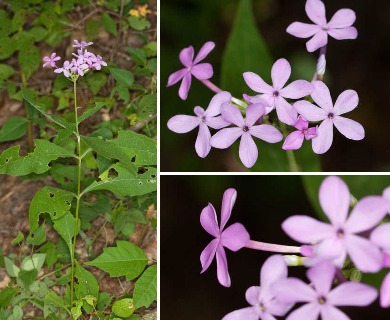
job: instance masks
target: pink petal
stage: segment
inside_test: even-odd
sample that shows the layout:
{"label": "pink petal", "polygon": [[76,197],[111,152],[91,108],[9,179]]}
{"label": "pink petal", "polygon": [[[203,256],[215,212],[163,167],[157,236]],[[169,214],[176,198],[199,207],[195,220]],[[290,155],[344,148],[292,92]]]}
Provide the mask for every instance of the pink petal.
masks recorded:
{"label": "pink petal", "polygon": [[297,99],[302,98],[306,96],[311,94],[314,90],[314,86],[309,82],[304,80],[296,80],[281,90],[280,91],[280,95],[284,97],[284,98]]}
{"label": "pink petal", "polygon": [[345,237],[345,241],[348,253],[355,266],[363,272],[371,272],[375,273],[381,269],[382,260],[383,256],[379,248],[372,243],[368,240],[364,238],[350,234]]}
{"label": "pink petal", "polygon": [[260,93],[268,93],[272,94],[274,90],[273,90],[272,86],[271,86],[264,82],[264,80],[258,75],[252,72],[246,72],[243,74],[244,80],[249,87],[254,91]]}
{"label": "pink petal", "polygon": [[327,22],[326,17],[326,15],[325,6],[323,2],[319,0],[307,0],[305,7],[306,12],[311,21],[312,21],[316,24],[321,26],[325,26]]}
{"label": "pink petal", "polygon": [[216,253],[217,248],[219,243],[218,239],[215,239],[211,241],[202,252],[200,256],[201,266],[202,264],[202,269],[201,273],[202,273],[208,269],[213,260]]}
{"label": "pink petal", "polygon": [[230,102],[232,97],[230,93],[226,91],[224,91],[214,95],[214,96],[211,100],[207,109],[206,110],[205,114],[209,117],[213,117],[220,114],[221,112],[221,108],[222,104]]}
{"label": "pink petal", "polygon": [[319,191],[319,200],[322,208],[324,212],[327,216],[333,225],[337,228],[342,227],[347,219],[349,208],[351,201],[351,197],[350,192],[347,185],[341,178],[334,176],[326,177],[321,184]]}
{"label": "pink petal", "polygon": [[388,202],[380,196],[366,196],[359,201],[355,206],[352,211],[345,225],[345,230],[351,233],[359,233],[364,231],[369,230],[376,226],[386,215],[388,207]]}
{"label": "pink petal", "polygon": [[306,47],[309,52],[313,52],[320,48],[325,46],[328,42],[328,32],[321,30],[320,30],[313,36],[311,40],[310,40],[306,43]]}
{"label": "pink petal", "polygon": [[189,47],[182,49],[179,55],[179,58],[182,64],[186,67],[191,67],[193,63],[194,49],[192,46],[189,46]]}
{"label": "pink petal", "polygon": [[224,320],[243,320],[241,319],[250,320],[258,320],[259,318],[259,313],[260,313],[257,307],[249,307],[241,309],[232,312],[226,315],[221,319]]}
{"label": "pink petal", "polygon": [[317,265],[311,268],[307,272],[307,276],[311,283],[314,287],[318,295],[322,296],[326,296],[330,290],[335,276],[336,270],[334,266],[328,262],[322,262]]}
{"label": "pink petal", "polygon": [[281,90],[288,80],[291,74],[291,67],[289,63],[286,59],[278,59],[274,64],[271,71],[271,75],[273,83],[273,88],[276,90]]}
{"label": "pink petal", "polygon": [[342,267],[347,255],[346,249],[343,241],[336,237],[335,233],[333,236],[323,241],[314,247],[314,255],[308,265],[314,265],[320,262],[325,261],[330,261],[336,266],[340,268]]}
{"label": "pink petal", "polygon": [[245,294],[246,299],[249,304],[253,306],[256,306],[260,301],[260,297],[262,289],[261,287],[257,286],[253,286],[249,288],[248,288]]}
{"label": "pink petal", "polygon": [[187,73],[183,78],[181,85],[179,89],[179,96],[182,100],[186,100],[188,96],[188,94],[191,84],[192,78],[191,73]]}
{"label": "pink petal", "polygon": [[194,65],[199,63],[202,60],[214,49],[215,45],[215,43],[211,41],[209,41],[204,44],[199,51],[193,62]]}
{"label": "pink petal", "polygon": [[[262,316],[261,320],[278,320],[271,314],[267,313],[263,313]],[[269,307],[270,306],[266,306],[267,310],[268,310],[271,312],[271,310],[269,310]]]}
{"label": "pink petal", "polygon": [[321,319],[324,320],[336,320],[334,319],[341,320],[351,320],[348,316],[338,309],[330,305],[327,305],[321,309]]}
{"label": "pink petal", "polygon": [[275,106],[279,120],[289,125],[293,125],[295,124],[297,120],[297,116],[298,116],[296,111],[290,103],[289,103],[283,98],[279,96],[275,101]]}
{"label": "pink petal", "polygon": [[[388,187],[384,190],[383,194],[384,198],[388,200],[389,202],[390,200],[390,187]],[[390,203],[389,204],[390,206]]]}
{"label": "pink petal", "polygon": [[246,245],[250,239],[249,233],[247,231],[243,225],[239,223],[235,223],[227,228],[221,235],[221,244],[225,247],[235,252],[241,249],[246,246]]}
{"label": "pink petal", "polygon": [[316,25],[303,23],[299,22],[295,22],[291,24],[290,24],[286,31],[290,34],[296,37],[301,38],[307,38],[312,36],[322,29],[320,27]]}
{"label": "pink petal", "polygon": [[308,128],[306,135],[305,133],[305,138],[306,140],[310,140],[316,137],[317,137],[317,127],[311,127],[313,128]]}
{"label": "pink petal", "polygon": [[217,276],[220,284],[226,287],[230,287],[231,283],[230,277],[228,272],[228,268],[226,256],[224,249],[222,246],[218,246],[216,254],[217,264]]}
{"label": "pink petal", "polygon": [[193,66],[191,69],[191,74],[199,80],[201,80],[210,79],[213,75],[213,68],[211,64],[207,63],[204,63]]}
{"label": "pink petal", "polygon": [[222,231],[230,217],[232,210],[236,200],[237,195],[237,191],[233,188],[230,188],[224,191],[222,202],[221,211],[221,217],[220,230]]}
{"label": "pink petal", "polygon": [[365,136],[365,131],[362,125],[355,121],[350,119],[339,116],[335,116],[333,120],[333,122],[338,131],[346,137],[352,140],[362,140]]}
{"label": "pink petal", "polygon": [[[291,313],[290,314],[286,319],[287,320],[317,320],[320,313],[320,309],[317,303],[308,303],[297,309]],[[336,319],[331,319],[334,320]]]}
{"label": "pink petal", "polygon": [[212,204],[209,203],[202,211],[200,217],[200,222],[203,228],[211,235],[215,237],[219,237],[219,230],[216,213],[214,208]]}
{"label": "pink petal", "polygon": [[232,105],[228,103],[226,103],[222,105],[221,109],[221,113],[224,120],[236,125],[237,126],[242,128],[245,125],[243,117],[238,107]]}
{"label": "pink petal", "polygon": [[308,129],[309,123],[308,121],[303,118],[304,117],[299,116],[295,124],[294,125],[295,128],[299,130],[301,130]]}
{"label": "pink petal", "polygon": [[390,223],[386,223],[386,224],[381,225],[374,230],[371,234],[370,236],[370,240],[375,244],[381,248],[386,250],[390,250]]}
{"label": "pink petal", "polygon": [[314,81],[313,83],[314,87],[314,91],[311,95],[316,104],[329,113],[333,113],[334,112],[332,99],[330,93],[329,89],[324,82],[320,81]]}
{"label": "pink petal", "polygon": [[250,101],[249,102],[253,104],[261,103],[262,104],[265,106],[265,114],[267,114],[271,112],[274,108],[275,102],[275,97],[272,95],[274,94],[263,94],[252,97],[250,97]]}
{"label": "pink petal", "polygon": [[352,40],[357,38],[358,34],[358,32],[356,28],[354,27],[346,27],[348,28],[338,29],[329,29],[327,33],[332,37],[338,40],[343,40],[350,39]]}
{"label": "pink petal", "polygon": [[200,123],[199,128],[199,130],[195,145],[196,153],[197,153],[199,157],[204,158],[208,155],[211,149],[210,141],[211,137],[211,135],[207,125],[203,123]]}
{"label": "pink petal", "polygon": [[263,290],[268,290],[269,286],[279,280],[287,278],[287,274],[288,272],[286,263],[282,255],[273,255],[267,259],[263,265],[261,269],[260,279],[260,283]]}
{"label": "pink petal", "polygon": [[334,113],[338,115],[340,115],[351,111],[355,109],[359,103],[359,99],[356,91],[352,90],[347,90],[343,92],[339,95],[339,96],[335,103],[334,108]]}
{"label": "pink petal", "polygon": [[342,9],[337,11],[327,25],[330,28],[343,28],[347,27],[352,26],[356,19],[356,15],[354,11],[350,9]]}
{"label": "pink petal", "polygon": [[304,134],[300,131],[294,131],[287,136],[283,144],[282,149],[285,150],[295,150],[300,149],[303,143],[304,139]]}
{"label": "pink petal", "polygon": [[186,133],[191,131],[195,128],[200,124],[200,120],[198,117],[185,115],[176,115],[169,120],[167,124],[168,128],[172,131],[176,133]]}
{"label": "pink petal", "polygon": [[220,149],[225,149],[229,147],[242,135],[243,131],[241,128],[225,128],[219,131],[211,137],[210,143],[212,147]]}
{"label": "pink petal", "polygon": [[296,111],[303,116],[306,120],[313,121],[321,121],[327,118],[327,114],[329,114],[324,110],[322,109],[317,107],[311,103],[305,100],[303,100],[295,102],[293,106]]}
{"label": "pink petal", "polygon": [[201,107],[200,106],[196,106],[194,109],[194,113],[199,117],[201,117],[205,114],[205,110]]}
{"label": "pink petal", "polygon": [[230,124],[231,123],[226,121],[221,117],[223,116],[217,116],[219,117],[207,118],[206,121],[207,126],[208,126],[214,129],[218,129],[216,130],[229,126]]}
{"label": "pink petal", "polygon": [[258,157],[258,150],[256,145],[250,133],[248,132],[243,132],[240,143],[239,150],[239,156],[242,162],[247,168],[251,168],[256,162]]}
{"label": "pink petal", "polygon": [[283,139],[283,135],[274,127],[271,125],[266,124],[262,125],[259,125],[251,127],[249,132],[251,135],[256,137],[264,141],[271,143],[275,143],[279,142]]}
{"label": "pink petal", "polygon": [[390,272],[389,272],[384,279],[381,286],[380,293],[380,304],[382,308],[386,308],[390,307]]}
{"label": "pink petal", "polygon": [[335,306],[368,306],[377,298],[378,294],[376,289],[367,285],[362,283],[351,282],[347,282],[339,285],[329,293],[328,298],[329,303]]}
{"label": "pink petal", "polygon": [[326,223],[319,221],[307,216],[300,215],[296,215],[288,218],[282,223],[282,228],[286,234],[290,236],[293,239],[301,243],[315,243],[322,240],[330,237],[334,235],[334,230],[332,226]]}
{"label": "pink petal", "polygon": [[[313,288],[308,285],[301,280],[296,278],[289,278],[285,279],[282,279],[278,281],[271,285],[271,291],[278,301],[285,304],[289,304],[301,302],[307,302],[316,301],[317,295]],[[304,319],[309,319],[305,317]],[[299,319],[302,320],[303,318]]]}
{"label": "pink petal", "polygon": [[329,150],[332,144],[333,140],[333,124],[331,120],[329,119],[325,119],[320,125],[317,130],[317,137],[312,139],[312,143],[313,151],[318,154],[322,154]]}
{"label": "pink petal", "polygon": [[257,104],[252,104],[247,107],[246,112],[246,117],[245,122],[246,126],[251,127],[256,123],[256,121],[260,119],[265,113],[265,108],[263,103],[255,103]]}

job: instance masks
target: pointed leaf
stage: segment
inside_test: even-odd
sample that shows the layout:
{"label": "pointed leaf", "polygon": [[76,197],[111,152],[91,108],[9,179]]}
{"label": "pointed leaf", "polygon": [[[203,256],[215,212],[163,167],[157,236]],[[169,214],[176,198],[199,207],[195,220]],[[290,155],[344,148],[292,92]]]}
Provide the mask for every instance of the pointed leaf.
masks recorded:
{"label": "pointed leaf", "polygon": [[72,250],[72,245],[73,235],[75,230],[75,226],[76,222],[74,217],[73,216],[70,212],[67,212],[63,217],[54,221],[54,225],[53,226],[54,228],[60,235],[65,241],[68,247],[70,253]]}
{"label": "pointed leaf", "polygon": [[157,299],[157,265],[152,265],[142,274],[135,284],[134,295],[133,293],[134,303],[136,308],[145,307],[149,307],[152,302]]}
{"label": "pointed leaf", "polygon": [[37,270],[39,272],[41,269],[45,261],[46,255],[47,254],[42,253],[38,253],[30,256],[25,257],[22,262],[21,265],[21,269],[25,271]]}
{"label": "pointed leaf", "polygon": [[88,295],[90,295],[97,296],[99,292],[99,285],[94,275],[82,267],[80,265],[77,261],[76,264],[76,271],[75,275],[78,280],[78,282],[75,286],[76,298],[81,299]]}

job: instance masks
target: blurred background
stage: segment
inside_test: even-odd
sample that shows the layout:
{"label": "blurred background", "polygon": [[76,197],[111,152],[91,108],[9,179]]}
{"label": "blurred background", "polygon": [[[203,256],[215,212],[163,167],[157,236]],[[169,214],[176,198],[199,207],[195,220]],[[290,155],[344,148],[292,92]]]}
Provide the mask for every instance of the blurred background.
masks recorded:
{"label": "blurred background", "polygon": [[[308,202],[302,178],[298,176],[161,176],[161,187],[160,264],[161,268],[160,287],[161,320],[177,319],[193,320],[204,319],[209,320],[220,319],[231,311],[248,306],[245,297],[245,292],[248,287],[259,284],[259,269],[270,254],[244,248],[236,253],[226,250],[232,284],[231,288],[224,288],[218,282],[216,274],[216,264],[215,259],[205,274],[201,274],[200,253],[212,239],[201,226],[199,220],[201,210],[210,202],[215,208],[219,220],[223,191],[233,186],[238,192],[237,200],[227,226],[237,222],[244,224],[253,240],[289,245],[297,244],[284,233],[279,225],[290,215],[301,214],[315,216],[315,208]],[[389,310],[381,309],[377,301],[372,306],[364,308],[342,308],[353,320],[388,319]],[[289,268],[289,274],[305,279],[305,268]],[[354,185],[351,189],[352,195],[358,193],[358,189]],[[364,179],[360,177],[343,177],[345,180]],[[314,192],[318,195],[318,187]],[[366,192],[365,195],[376,193]]]}
{"label": "blurred background", "polygon": [[[359,107],[346,116],[362,123],[366,131],[366,138],[358,142],[349,140],[336,131],[333,145],[329,151],[320,158],[323,171],[390,171],[390,144],[389,140],[390,92],[387,88],[390,83],[390,60],[390,21],[387,16],[390,11],[390,0],[364,1],[345,0],[341,1],[325,1],[328,21],[339,8],[352,8],[358,16],[355,25],[360,33],[357,40],[337,41],[331,38],[328,45],[327,60],[328,66],[325,81],[329,87],[334,100],[344,90],[353,89],[358,92],[360,99]],[[179,135],[168,130],[166,124],[169,118],[177,114],[192,114],[194,106],[199,105],[206,108],[213,94],[195,79],[193,83],[187,101],[182,101],[177,94],[179,86],[165,88],[169,74],[182,67],[177,57],[182,48],[193,45],[196,53],[204,42],[211,40],[216,43],[216,47],[206,60],[214,66],[214,76],[211,80],[219,86],[222,55],[227,42],[237,9],[238,0],[162,0],[161,6],[161,171],[245,171],[232,148],[225,150],[213,149],[206,159],[202,159],[197,156],[194,148],[197,131]],[[291,62],[293,73],[291,81],[299,78],[311,80],[313,76],[318,53],[310,54],[305,50],[306,39],[299,39],[286,33],[287,26],[294,21],[310,22],[305,12],[305,0],[254,0],[253,10],[258,28],[265,41],[274,60],[284,57]],[[269,74],[269,70],[258,70],[258,74]],[[263,156],[259,150],[259,159]],[[241,77],[237,82],[244,82]]]}

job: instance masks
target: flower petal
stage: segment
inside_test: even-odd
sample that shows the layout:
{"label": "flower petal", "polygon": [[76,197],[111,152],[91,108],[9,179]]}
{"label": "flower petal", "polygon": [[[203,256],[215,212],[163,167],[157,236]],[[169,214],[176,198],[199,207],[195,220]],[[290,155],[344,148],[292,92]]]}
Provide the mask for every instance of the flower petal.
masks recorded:
{"label": "flower petal", "polygon": [[327,113],[326,111],[322,109],[317,107],[311,103],[305,100],[303,100],[295,102],[293,106],[296,111],[303,116],[306,120],[311,121],[321,121],[327,118]]}
{"label": "flower petal", "polygon": [[304,139],[304,134],[300,131],[294,131],[287,136],[283,144],[282,149],[285,150],[295,150],[300,149],[303,143]]}
{"label": "flower petal", "polygon": [[221,244],[225,247],[235,252],[241,249],[246,246],[246,245],[250,239],[249,233],[247,231],[244,226],[240,223],[235,223],[227,228],[221,235]]}
{"label": "flower petal", "polygon": [[295,124],[294,125],[295,128],[299,130],[301,130],[308,129],[309,123],[308,121],[303,118],[304,117],[299,116]]}
{"label": "flower petal", "polygon": [[187,73],[183,78],[182,82],[179,89],[179,96],[182,100],[186,100],[187,99],[189,90],[190,90],[192,79],[191,73]]}
{"label": "flower petal", "polygon": [[239,109],[235,106],[228,103],[226,103],[222,105],[221,109],[221,113],[224,120],[236,125],[237,126],[242,128],[244,125],[244,120],[242,115]]}
{"label": "flower petal", "polygon": [[250,133],[248,132],[243,132],[240,143],[239,150],[239,156],[242,162],[247,168],[251,168],[256,162],[258,157],[258,150],[256,145]]}
{"label": "flower petal", "polygon": [[288,272],[286,263],[282,255],[273,255],[267,259],[263,265],[261,269],[260,278],[260,282],[262,290],[268,290],[270,285],[274,283],[279,280],[287,278],[287,274]]}
{"label": "flower petal", "polygon": [[167,124],[168,128],[172,131],[176,133],[186,133],[191,131],[195,128],[200,124],[200,120],[198,117],[185,115],[176,115],[169,120]]}
{"label": "flower petal", "polygon": [[194,65],[199,63],[202,60],[214,49],[215,45],[215,43],[211,41],[208,41],[202,46],[198,53],[193,62]]}
{"label": "flower petal", "polygon": [[291,74],[291,67],[288,61],[287,60],[282,58],[282,59],[277,60],[274,64],[271,71],[271,76],[273,83],[273,88],[276,90],[281,90],[288,80]]}
{"label": "flower petal", "polygon": [[260,296],[262,289],[261,287],[257,286],[251,286],[253,287],[249,287],[246,292],[245,295],[247,301],[250,305],[255,306],[260,302]]}
{"label": "flower petal", "polygon": [[264,141],[271,143],[275,143],[279,142],[283,139],[283,135],[274,127],[271,125],[265,124],[261,124],[263,125],[259,125],[251,127],[249,132],[251,135],[256,137]]}
{"label": "flower petal", "polygon": [[[279,280],[270,286],[271,291],[278,301],[282,303],[289,304],[301,302],[308,302],[315,301],[317,296],[315,291],[309,285],[305,283],[301,280],[297,278],[288,278]],[[307,319],[306,317],[303,319]]]}
{"label": "flower petal", "polygon": [[199,157],[204,158],[208,155],[211,149],[210,141],[211,137],[210,131],[207,125],[203,123],[200,123],[199,128],[198,134],[195,145],[196,153],[197,153]]}
{"label": "flower petal", "polygon": [[381,248],[385,250],[390,250],[390,223],[386,223],[379,226],[372,232],[370,236],[370,240],[375,244]]}
{"label": "flower petal", "polygon": [[329,293],[328,298],[329,303],[335,306],[365,306],[369,305],[377,298],[378,294],[376,289],[372,287],[362,283],[352,282],[346,282],[340,284]]}
{"label": "flower petal", "polygon": [[191,69],[191,74],[199,80],[201,80],[210,79],[213,75],[213,68],[211,64],[207,63],[204,63],[193,66]]}
{"label": "flower petal", "polygon": [[317,264],[323,261],[330,261],[336,266],[340,268],[342,267],[346,258],[347,254],[345,246],[343,241],[337,238],[334,234],[334,236],[327,239],[321,242],[315,246],[314,251],[314,255],[307,264],[312,266]]}
{"label": "flower petal", "polygon": [[200,222],[203,228],[211,235],[217,238],[219,234],[219,230],[217,218],[215,210],[212,204],[209,203],[202,211],[200,217]]}
{"label": "flower petal", "polygon": [[167,87],[171,86],[175,84],[181,80],[188,71],[187,69],[181,69],[171,74],[168,79]]}
{"label": "flower petal", "polygon": [[246,126],[251,127],[256,123],[256,121],[260,119],[265,113],[265,107],[264,103],[256,103],[248,106],[246,110],[246,117],[245,122]]}
{"label": "flower petal", "polygon": [[301,215],[297,215],[287,218],[282,224],[282,228],[286,234],[296,241],[303,243],[315,243],[322,240],[330,237],[334,235],[334,230],[332,226],[326,223],[317,220],[307,216]]}
{"label": "flower petal", "polygon": [[226,287],[230,287],[231,283],[230,274],[229,276],[228,269],[227,260],[225,252],[223,246],[218,246],[216,254],[217,266],[217,276],[220,284]]}
{"label": "flower petal", "polygon": [[336,271],[335,267],[330,263],[328,261],[324,261],[311,268],[307,272],[307,276],[309,280],[310,280],[316,291],[317,295],[323,296],[327,296],[331,288]]}
{"label": "flower petal", "polygon": [[320,313],[320,309],[317,303],[308,303],[297,309],[291,313],[290,314],[286,319],[287,320],[303,320],[301,319],[310,320],[317,320]]}
{"label": "flower petal", "polygon": [[219,93],[215,95],[214,95],[209,104],[207,110],[206,108],[205,114],[209,117],[213,117],[220,114],[221,112],[221,108],[222,104],[230,102],[232,97],[230,93],[226,91],[223,91]]}
{"label": "flower petal", "polygon": [[360,140],[364,139],[365,135],[365,131],[362,125],[355,121],[344,117],[339,116],[335,116],[333,120],[333,122],[335,126],[341,134],[342,134],[349,139],[354,140]]}
{"label": "flower petal", "polygon": [[340,115],[351,111],[355,109],[357,106],[359,102],[359,98],[356,91],[352,90],[347,90],[343,92],[342,92],[337,99],[334,106],[334,113],[338,115]]}
{"label": "flower petal", "polygon": [[243,320],[241,319],[250,320],[258,320],[259,318],[259,313],[260,313],[257,307],[249,307],[241,309],[232,312],[226,315],[221,319],[224,320]]}
{"label": "flower petal", "polygon": [[322,29],[318,26],[313,24],[308,24],[299,22],[295,22],[291,24],[290,24],[286,31],[290,34],[296,37],[301,38],[307,38],[312,36]]}
{"label": "flower petal", "polygon": [[325,46],[328,42],[328,32],[321,30],[320,30],[313,36],[311,40],[310,40],[306,43],[306,47],[309,52],[313,52],[320,48]]}
{"label": "flower petal", "polygon": [[242,135],[243,131],[241,128],[234,127],[236,128],[225,128],[219,131],[211,137],[210,143],[212,147],[220,149],[225,149],[229,147]]}
{"label": "flower petal", "polygon": [[314,86],[309,82],[304,80],[296,80],[288,85],[280,91],[280,95],[284,97],[284,98],[297,99],[302,98],[306,96],[311,94],[314,90]]}
{"label": "flower petal", "polygon": [[314,87],[314,91],[311,95],[316,104],[329,113],[334,113],[333,103],[332,100],[329,89],[324,82],[320,81],[314,81],[313,83]]}
{"label": "flower petal", "polygon": [[208,126],[214,129],[220,129],[228,126],[232,123],[226,121],[221,117],[223,116],[219,116],[217,117],[207,118],[206,121],[207,126]]}
{"label": "flower petal", "polygon": [[381,286],[380,293],[380,304],[382,308],[386,308],[390,307],[390,272],[389,272],[384,279]]}
{"label": "flower petal", "polygon": [[186,67],[191,67],[193,63],[194,52],[194,48],[191,46],[188,47],[183,49],[182,49],[179,55],[179,58],[182,64]]}
{"label": "flower petal", "polygon": [[230,188],[224,191],[222,202],[221,211],[221,215],[220,230],[222,231],[230,217],[231,213],[237,197],[237,192],[234,188]]}
{"label": "flower petal", "polygon": [[293,125],[295,124],[297,120],[297,116],[298,116],[296,111],[291,104],[286,101],[285,99],[280,96],[275,100],[275,106],[279,120],[289,125]]}
{"label": "flower petal", "polygon": [[341,320],[351,320],[348,316],[338,309],[330,305],[327,305],[321,309],[321,319],[324,320],[336,320],[334,319]]}
{"label": "flower petal", "polygon": [[351,196],[348,187],[344,181],[340,178],[336,176],[331,176],[326,178],[325,178],[321,184],[319,191],[319,198],[320,204],[324,212],[331,222],[336,228],[342,227],[347,219],[349,210],[349,206],[351,202]]}
{"label": "flower petal", "polygon": [[312,21],[318,25],[322,26],[326,25],[327,22],[326,17],[326,12],[324,3],[320,0],[307,0],[305,7],[305,10],[307,14],[311,21]]}
{"label": "flower petal", "polygon": [[343,40],[350,39],[352,40],[357,38],[358,34],[358,32],[356,28],[354,27],[346,27],[348,28],[338,29],[329,29],[327,33],[332,37],[338,40]]}
{"label": "flower petal", "polygon": [[217,248],[219,243],[218,240],[219,239],[215,239],[211,241],[202,252],[200,256],[201,266],[202,264],[202,269],[201,273],[205,272],[209,267],[213,260],[216,253]]}
{"label": "flower petal", "polygon": [[252,72],[246,72],[244,73],[243,74],[244,80],[249,87],[254,91],[260,93],[267,93],[272,94],[273,92],[273,88],[269,84],[265,83],[263,79],[258,75]]}
{"label": "flower petal", "polygon": [[312,147],[314,152],[318,154],[322,154],[328,151],[332,144],[333,140],[333,122],[329,119],[325,119],[320,125],[317,130],[317,137],[313,138],[312,141]]}
{"label": "flower petal", "polygon": [[343,28],[347,27],[352,26],[356,19],[356,15],[354,11],[350,9],[341,9],[336,12],[328,23],[327,26],[331,28]]}

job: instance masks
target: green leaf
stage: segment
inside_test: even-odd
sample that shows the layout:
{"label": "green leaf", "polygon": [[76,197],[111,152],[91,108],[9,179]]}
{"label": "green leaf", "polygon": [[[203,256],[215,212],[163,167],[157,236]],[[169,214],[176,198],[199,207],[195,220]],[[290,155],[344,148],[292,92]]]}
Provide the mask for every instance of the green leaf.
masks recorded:
{"label": "green leaf", "polygon": [[122,318],[126,318],[131,316],[136,308],[135,307],[133,301],[133,299],[127,298],[126,298],[115,301],[112,307],[112,312],[116,315]]}
{"label": "green leaf", "polygon": [[89,40],[93,40],[99,37],[99,29],[101,25],[101,22],[97,20],[91,19],[89,19],[85,24],[86,31],[87,37]]}
{"label": "green leaf", "polygon": [[94,95],[97,95],[100,90],[107,82],[108,78],[106,74],[102,72],[95,72],[88,75],[87,75],[86,79],[89,86],[89,87]]}
{"label": "green leaf", "polygon": [[33,254],[24,258],[21,264],[21,269],[25,271],[37,270],[39,272],[41,269],[45,261],[46,255],[47,254],[41,253],[36,253],[38,254]]}
{"label": "green leaf", "polygon": [[4,257],[4,261],[6,270],[9,276],[12,277],[17,277],[20,271],[20,268],[16,266],[14,262],[9,258],[8,257]]}
{"label": "green leaf", "polygon": [[157,42],[155,41],[151,41],[150,43],[146,44],[143,48],[146,53],[148,58],[152,57],[156,57],[157,55]]}
{"label": "green leaf", "polygon": [[32,74],[39,68],[41,62],[41,58],[39,49],[37,47],[33,46],[28,46],[30,47],[25,47],[23,50],[19,51],[18,60],[21,67],[22,71],[27,79],[29,79]]}
{"label": "green leaf", "polygon": [[23,117],[15,116],[11,116],[3,125],[0,131],[0,142],[12,141],[16,140],[20,138],[26,133],[27,129],[27,119]]}
{"label": "green leaf", "polygon": [[134,78],[132,73],[130,71],[122,69],[116,68],[109,68],[110,71],[112,75],[117,82],[117,83],[122,85],[126,87],[131,87],[134,82]]}
{"label": "green leaf", "polygon": [[79,122],[80,123],[94,114],[103,108],[107,104],[104,102],[95,102],[95,107],[91,108],[87,110],[80,116],[78,120]]}
{"label": "green leaf", "polygon": [[4,151],[0,156],[0,174],[6,174],[16,176],[21,176],[33,173],[40,174],[50,170],[49,163],[61,157],[72,157],[73,153],[46,140],[41,140],[37,139],[35,142],[35,148],[34,152],[28,154],[27,156],[21,157],[19,155],[20,146],[14,146]]}
{"label": "green leaf", "polygon": [[129,19],[129,23],[132,28],[138,31],[141,31],[147,29],[151,27],[151,23],[146,19],[141,17],[131,16]]}
{"label": "green leaf", "polygon": [[125,241],[121,241],[117,240],[117,247],[105,248],[103,252],[99,257],[92,261],[85,263],[89,265],[97,267],[110,274],[110,277],[114,277],[125,276],[128,280],[132,280],[141,274],[147,264],[148,260],[145,254],[140,248],[129,242]]}
{"label": "green leaf", "polygon": [[11,241],[11,244],[14,245],[18,244],[24,240],[24,234],[20,231],[18,231],[18,235]]}
{"label": "green leaf", "polygon": [[18,289],[16,288],[8,287],[0,291],[0,307],[5,307],[9,306],[10,303],[18,291]]}
{"label": "green leaf", "polygon": [[45,261],[48,268],[51,268],[57,261],[58,255],[57,251],[56,244],[55,244],[51,242],[48,242],[43,245],[37,250],[38,252],[46,254],[46,258]]}
{"label": "green leaf", "polygon": [[8,37],[2,37],[0,43],[0,60],[4,60],[8,58],[15,52],[16,48],[16,47],[14,44],[14,40]]}
{"label": "green leaf", "polygon": [[70,212],[67,212],[63,217],[54,221],[54,225],[53,226],[54,228],[60,235],[64,240],[68,247],[70,253],[71,251],[72,253],[72,245],[73,235],[75,230],[75,226],[76,222],[74,217],[73,216]]}
{"label": "green leaf", "polygon": [[23,318],[23,310],[19,305],[15,305],[13,308],[13,312],[12,314],[13,318],[9,318],[7,319],[18,320],[22,320]]}
{"label": "green leaf", "polygon": [[106,292],[99,292],[97,305],[97,309],[101,311],[104,311],[110,304],[112,300],[112,296],[110,295]]}
{"label": "green leaf", "polygon": [[124,86],[119,84],[113,88],[111,92],[110,97],[112,97],[116,94],[114,93],[118,93],[119,99],[122,99],[124,102],[125,103],[129,102],[130,98],[130,94],[129,89]]}
{"label": "green leaf", "polygon": [[78,280],[78,282],[75,287],[76,297],[79,299],[81,299],[88,295],[92,295],[96,297],[98,295],[99,291],[99,286],[98,282],[92,273],[91,273],[82,267],[80,265],[77,261],[76,264],[76,271],[75,275]]}
{"label": "green leaf", "polygon": [[101,20],[102,23],[106,31],[114,35],[115,36],[117,36],[117,27],[115,22],[107,13],[103,13]]}
{"label": "green leaf", "polygon": [[138,114],[141,119],[145,119],[149,117],[151,115],[157,112],[157,94],[153,93],[146,95],[142,97],[138,107]]}
{"label": "green leaf", "polygon": [[129,52],[132,59],[136,64],[141,66],[145,66],[147,61],[147,56],[145,50],[144,50],[140,48],[128,48],[127,51]]}
{"label": "green leaf", "polygon": [[54,291],[51,291],[45,296],[44,301],[45,305],[51,305],[57,307],[61,309],[66,310],[69,312],[65,303],[64,302],[63,298],[57,295]]}
{"label": "green leaf", "polygon": [[42,225],[37,228],[34,232],[30,232],[30,233],[27,238],[27,243],[33,245],[38,246],[42,244],[42,243],[46,241],[46,234],[43,223]]}
{"label": "green leaf", "polygon": [[44,27],[40,26],[37,26],[32,28],[27,32],[34,38],[34,42],[36,42],[40,41],[44,39],[48,33],[48,32]]}
{"label": "green leaf", "polygon": [[12,67],[7,64],[0,64],[0,80],[4,80],[7,79],[13,75],[15,71],[14,70]]}
{"label": "green leaf", "polygon": [[17,281],[19,285],[21,284],[25,289],[29,289],[32,284],[33,284],[38,273],[38,271],[34,269],[26,271],[27,270],[22,270],[19,272]]}
{"label": "green leaf", "polygon": [[145,271],[135,284],[134,293],[133,295],[135,308],[137,309],[141,307],[149,307],[152,302],[157,299],[157,265],[152,265]]}

